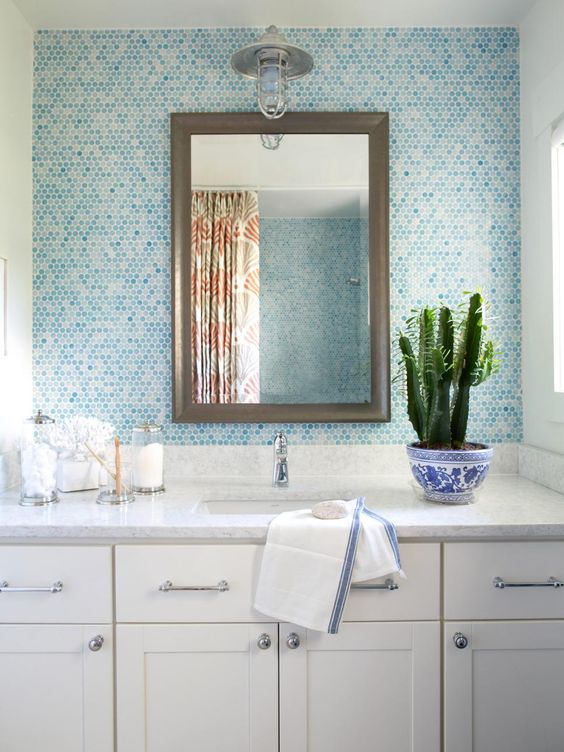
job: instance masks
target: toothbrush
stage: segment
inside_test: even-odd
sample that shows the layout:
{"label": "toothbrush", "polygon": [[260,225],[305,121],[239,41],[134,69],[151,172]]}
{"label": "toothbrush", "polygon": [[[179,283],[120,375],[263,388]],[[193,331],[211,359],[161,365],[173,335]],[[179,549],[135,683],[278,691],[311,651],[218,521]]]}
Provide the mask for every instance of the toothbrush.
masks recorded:
{"label": "toothbrush", "polygon": [[115,452],[115,467],[116,495],[121,497],[122,493],[121,466],[120,442],[118,435],[114,438]]}

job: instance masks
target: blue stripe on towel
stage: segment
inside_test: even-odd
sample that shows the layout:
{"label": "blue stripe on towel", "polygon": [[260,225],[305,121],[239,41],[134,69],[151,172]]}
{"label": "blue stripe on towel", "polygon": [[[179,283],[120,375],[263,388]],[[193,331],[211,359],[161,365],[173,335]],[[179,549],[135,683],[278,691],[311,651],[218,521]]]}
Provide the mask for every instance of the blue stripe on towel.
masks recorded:
{"label": "blue stripe on towel", "polygon": [[399,548],[395,526],[385,518],[373,511],[365,507],[363,511],[368,515],[378,520],[383,524],[393,551],[398,571],[401,567]]}
{"label": "blue stripe on towel", "polygon": [[364,509],[365,497],[359,497],[356,504],[351,525],[346,551],[334,605],[328,628],[328,633],[332,634],[336,634],[338,630],[348,595],[351,582],[353,569],[360,532],[360,514]]}

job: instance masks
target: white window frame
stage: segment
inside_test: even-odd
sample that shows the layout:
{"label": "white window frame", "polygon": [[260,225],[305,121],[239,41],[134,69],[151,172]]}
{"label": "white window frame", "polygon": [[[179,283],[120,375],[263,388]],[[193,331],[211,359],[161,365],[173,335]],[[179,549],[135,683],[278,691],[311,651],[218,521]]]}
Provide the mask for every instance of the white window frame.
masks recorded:
{"label": "white window frame", "polygon": [[[527,273],[533,275],[533,281],[522,275],[523,315],[530,314],[530,319],[522,322],[526,333],[523,350],[523,364],[527,380],[523,384],[525,395],[525,423],[539,431],[544,421],[550,424],[564,423],[564,392],[555,391],[555,343],[554,324],[555,320],[554,257],[552,177],[552,135],[558,125],[564,121],[564,59],[540,82],[522,96],[522,156],[527,185],[522,185],[526,199],[524,206],[523,242],[526,249]],[[534,264],[531,259],[538,256],[538,263]],[[536,345],[531,349],[532,337]],[[537,296],[534,301],[531,295]]]}
{"label": "white window frame", "polygon": [[564,117],[553,129],[551,137],[552,209],[552,247],[553,269],[553,330],[554,366],[553,370],[554,386],[554,392],[560,394],[564,393]]}

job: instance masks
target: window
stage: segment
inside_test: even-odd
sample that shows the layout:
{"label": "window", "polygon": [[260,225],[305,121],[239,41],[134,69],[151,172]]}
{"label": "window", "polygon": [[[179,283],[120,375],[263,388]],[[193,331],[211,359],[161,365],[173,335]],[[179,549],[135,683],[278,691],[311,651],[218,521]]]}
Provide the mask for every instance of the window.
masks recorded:
{"label": "window", "polygon": [[554,327],[554,392],[564,392],[564,120],[561,120],[553,132],[552,137],[552,203],[553,233]]}

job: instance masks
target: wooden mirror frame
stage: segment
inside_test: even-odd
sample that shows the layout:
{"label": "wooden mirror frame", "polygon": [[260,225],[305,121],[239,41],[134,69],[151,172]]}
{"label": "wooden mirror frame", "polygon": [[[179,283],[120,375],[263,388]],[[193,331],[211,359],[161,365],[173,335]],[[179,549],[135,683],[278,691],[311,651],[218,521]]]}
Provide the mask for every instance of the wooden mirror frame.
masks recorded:
{"label": "wooden mirror frame", "polygon": [[[389,302],[389,129],[387,113],[304,112],[286,114],[279,120],[269,120],[259,113],[171,113],[171,179],[172,229],[173,423],[260,422],[385,422],[390,420],[390,325]],[[371,372],[371,398],[369,403],[249,404],[197,404],[192,401],[191,293],[191,139],[192,135],[261,134],[367,134],[369,141],[369,285]]]}

